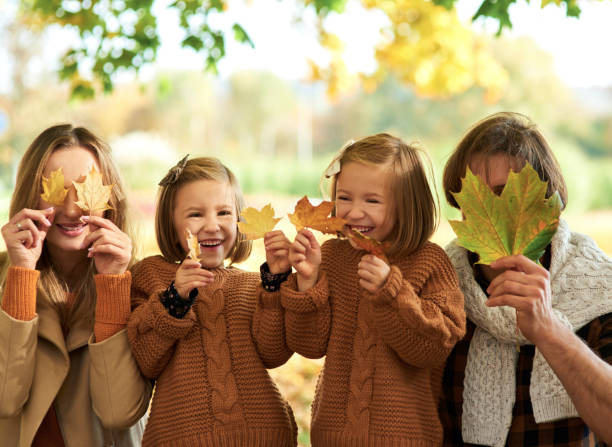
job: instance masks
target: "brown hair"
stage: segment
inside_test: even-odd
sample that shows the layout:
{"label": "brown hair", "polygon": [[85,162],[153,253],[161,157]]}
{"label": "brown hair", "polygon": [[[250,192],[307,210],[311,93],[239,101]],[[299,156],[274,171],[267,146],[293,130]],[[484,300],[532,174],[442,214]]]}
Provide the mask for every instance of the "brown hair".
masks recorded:
{"label": "brown hair", "polygon": [[517,160],[521,166],[528,161],[538,174],[541,180],[548,183],[547,197],[551,196],[556,191],[560,194],[563,208],[568,204],[567,188],[558,163],[547,142],[534,123],[527,117],[519,113],[507,112],[501,112],[486,117],[471,128],[461,140],[445,165],[443,177],[443,186],[446,198],[449,204],[456,208],[460,208],[452,194],[460,191],[467,168],[475,155],[482,155],[486,158],[493,155],[504,154]]}
{"label": "brown hair", "polygon": [[[389,254],[403,256],[410,254],[419,248],[431,237],[438,223],[438,209],[437,196],[432,193],[428,180],[433,180],[431,163],[425,151],[414,143],[408,144],[396,137],[385,133],[381,133],[363,138],[346,146],[330,163],[328,170],[337,162],[342,166],[347,163],[356,162],[373,165],[388,165],[392,175],[391,190],[393,201],[392,209],[396,212],[396,220],[387,239],[390,243]],[[339,172],[335,172],[332,177],[330,187],[332,201],[336,198],[336,184]],[[425,168],[425,163],[429,164],[429,178]]]}
{"label": "brown hair", "polygon": [[[110,147],[86,128],[73,126],[69,124],[51,126],[37,136],[25,152],[17,169],[17,180],[10,204],[9,218],[24,208],[37,209],[42,189],[42,177],[45,165],[55,149],[81,147],[93,152],[99,164],[104,184],[114,184],[109,202],[112,209],[104,211],[104,217],[110,220],[121,230],[131,236],[126,198],[119,173],[113,161]],[[84,318],[89,323],[93,324],[96,298],[96,291],[94,281],[95,268],[93,260],[85,260],[89,263],[87,274],[83,276],[74,289],[75,297],[74,305],[66,312],[65,305],[66,286],[58,276],[52,265],[46,241],[36,267],[41,273],[37,288],[37,299],[46,299],[52,303],[66,324],[71,325]],[[4,266],[2,283],[8,266]]]}
{"label": "brown hair", "polygon": [[[180,262],[184,260],[187,254],[180,244],[174,222],[173,215],[175,204],[175,198],[178,191],[185,184],[199,180],[212,180],[229,183],[233,191],[236,214],[239,221],[241,212],[245,204],[243,195],[237,180],[233,173],[217,159],[212,157],[198,157],[187,161],[177,175],[176,180],[164,183],[160,188],[155,220],[155,229],[158,245],[165,259],[170,262]],[[230,264],[246,260],[252,251],[252,241],[247,240],[245,235],[238,231],[236,241],[226,259],[230,259]]]}

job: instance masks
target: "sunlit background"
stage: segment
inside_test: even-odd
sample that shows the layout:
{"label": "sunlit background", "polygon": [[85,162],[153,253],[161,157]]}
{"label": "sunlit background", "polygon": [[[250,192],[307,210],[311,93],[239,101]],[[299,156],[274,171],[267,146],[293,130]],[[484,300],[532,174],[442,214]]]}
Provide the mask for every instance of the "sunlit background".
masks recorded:
{"label": "sunlit background", "polygon": [[[428,151],[433,162],[438,190],[443,163],[468,127],[489,113],[502,110],[521,112],[534,119],[548,139],[562,167],[569,189],[569,204],[563,216],[574,230],[591,235],[608,254],[612,254],[612,60],[607,43],[612,42],[612,1],[581,3],[581,18],[567,18],[561,7],[519,3],[510,8],[514,28],[495,38],[496,26],[484,20],[470,25],[473,32],[480,35],[507,75],[507,83],[493,95],[483,87],[472,87],[462,92],[433,98],[396,75],[377,80],[377,88],[356,82],[355,72],[373,75],[376,67],[374,55],[386,18],[349,1],[343,14],[329,15],[327,25],[344,43],[344,71],[332,84],[311,65],[330,63],[330,56],[316,39],[314,16],[289,1],[259,0],[229,2],[220,26],[238,20],[249,33],[255,48],[227,41],[225,58],[218,65],[218,75],[203,72],[204,60],[189,49],[180,49],[181,34],[175,15],[165,12],[165,2],[155,2],[162,42],[156,62],[143,68],[138,77],[128,71],[115,76],[115,91],[87,100],[70,100],[70,85],[57,79],[58,58],[75,35],[70,29],[55,27],[37,33],[26,23],[19,20],[16,0],[0,0],[0,223],[5,224],[18,161],[28,145],[41,130],[53,124],[68,122],[88,127],[109,142],[129,189],[140,257],[157,253],[153,227],[157,183],[184,154],[217,156],[238,176],[249,205],[259,208],[270,202],[279,218],[288,214],[302,195],[320,199],[319,178],[331,157],[347,140],[385,131],[409,141],[419,141]],[[300,444],[309,445],[309,408],[320,363],[294,356],[289,363],[271,372],[292,405],[300,428]],[[454,237],[446,219],[457,217],[440,195],[443,217],[433,241],[443,245]],[[264,258],[262,243],[256,240],[253,255],[241,267],[255,271]],[[458,17],[466,24],[478,5],[469,0],[457,2]],[[279,225],[291,238],[296,231],[284,216]]]}

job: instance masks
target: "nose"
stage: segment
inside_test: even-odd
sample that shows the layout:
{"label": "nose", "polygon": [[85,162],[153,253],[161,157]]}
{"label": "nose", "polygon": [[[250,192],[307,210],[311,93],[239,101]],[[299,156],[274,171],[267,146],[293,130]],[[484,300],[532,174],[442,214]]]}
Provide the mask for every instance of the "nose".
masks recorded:
{"label": "nose", "polygon": [[205,220],[203,225],[202,230],[206,232],[211,233],[219,231],[220,227],[218,219],[216,215],[214,216],[208,216]]}
{"label": "nose", "polygon": [[63,214],[69,217],[74,218],[80,218],[83,213],[82,209],[76,204],[77,199],[76,189],[71,185],[67,194],[63,204]]}
{"label": "nose", "polygon": [[363,217],[364,217],[365,214],[361,205],[359,202],[354,201],[351,205],[349,210],[345,217],[346,218],[350,220],[357,220]]}

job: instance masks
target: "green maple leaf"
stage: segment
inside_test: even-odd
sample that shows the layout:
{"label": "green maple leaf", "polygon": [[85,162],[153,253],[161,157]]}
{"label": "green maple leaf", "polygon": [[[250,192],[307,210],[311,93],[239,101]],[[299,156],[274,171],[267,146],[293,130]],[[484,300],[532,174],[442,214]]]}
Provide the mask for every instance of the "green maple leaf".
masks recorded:
{"label": "green maple leaf", "polygon": [[500,196],[495,195],[482,179],[471,172],[468,167],[460,193],[453,193],[464,217],[463,221],[449,221],[457,236],[459,245],[479,255],[478,263],[487,265],[503,256],[521,254],[534,261],[538,261],[557,230],[562,202],[557,192],[547,199],[547,183],[542,181],[530,164],[526,163],[520,173],[510,172],[505,186]]}

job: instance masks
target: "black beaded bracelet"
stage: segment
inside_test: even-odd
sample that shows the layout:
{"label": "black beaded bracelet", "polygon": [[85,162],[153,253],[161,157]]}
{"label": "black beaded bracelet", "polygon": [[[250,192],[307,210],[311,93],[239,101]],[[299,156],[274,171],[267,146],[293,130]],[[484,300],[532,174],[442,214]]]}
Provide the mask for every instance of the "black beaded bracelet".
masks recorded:
{"label": "black beaded bracelet", "polygon": [[262,286],[266,291],[270,292],[274,292],[279,290],[281,285],[288,277],[291,273],[291,269],[285,272],[277,274],[274,274],[270,272],[267,262],[264,262],[260,267],[260,272],[261,276]]}
{"label": "black beaded bracelet", "polygon": [[185,299],[180,296],[174,285],[174,281],[172,281],[168,288],[163,293],[160,300],[162,304],[166,309],[170,315],[176,318],[183,318],[187,313],[193,304],[198,294],[198,290],[195,288],[190,291],[188,298]]}

